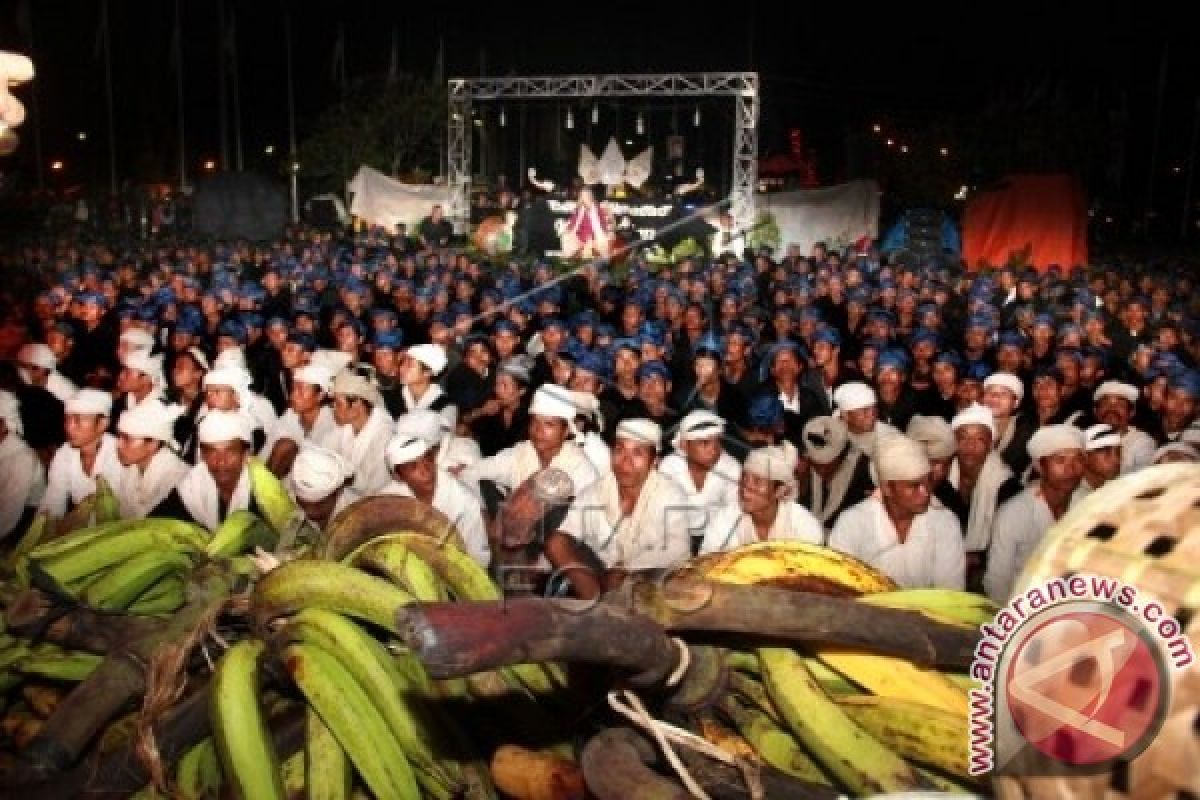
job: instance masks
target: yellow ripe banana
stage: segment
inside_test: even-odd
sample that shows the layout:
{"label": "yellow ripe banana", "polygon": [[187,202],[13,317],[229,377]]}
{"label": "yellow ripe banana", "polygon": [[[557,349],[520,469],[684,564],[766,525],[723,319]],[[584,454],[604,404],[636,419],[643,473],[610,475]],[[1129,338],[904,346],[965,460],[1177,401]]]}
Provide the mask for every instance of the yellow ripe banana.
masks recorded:
{"label": "yellow ripe banana", "polygon": [[356,623],[337,613],[310,607],[291,618],[288,629],[290,639],[315,645],[332,654],[372,699],[380,715],[414,767],[432,779],[433,787],[426,786],[426,791],[441,790],[449,796],[458,785],[458,776],[439,760],[433,749],[439,737],[427,717],[422,720],[420,708],[406,698],[409,686],[400,668],[381,644],[369,635]]}
{"label": "yellow ripe banana", "polygon": [[398,633],[396,616],[399,608],[414,602],[411,595],[387,581],[341,563],[301,559],[283,563],[259,580],[252,594],[252,611],[260,630],[264,630],[273,619],[308,608],[323,608],[370,622],[393,633]]}
{"label": "yellow ripe banana", "polygon": [[859,725],[894,751],[907,759],[931,766],[958,777],[968,778],[968,721],[966,716],[959,716],[924,704],[890,698],[860,696],[836,699],[839,707]]}
{"label": "yellow ripe banana", "polygon": [[855,596],[897,589],[895,583],[887,576],[860,560],[831,548],[797,541],[770,541],[752,544],[729,551],[699,556],[690,562],[688,572],[716,582],[743,585],[760,585],[841,596]]}
{"label": "yellow ripe banana", "polygon": [[279,534],[286,528],[297,508],[283,484],[259,458],[249,458],[247,464],[250,478],[252,495],[267,522]]}
{"label": "yellow ripe banana", "polygon": [[286,669],[307,700],[330,729],[370,791],[381,800],[418,800],[420,793],[413,771],[401,747],[366,691],[335,657],[320,647],[307,643],[293,643],[284,650],[283,658]]}
{"label": "yellow ripe banana", "polygon": [[179,575],[168,575],[157,582],[140,595],[127,609],[128,613],[140,615],[158,615],[175,613],[186,601],[186,584],[184,578]]}
{"label": "yellow ripe banana", "polygon": [[204,800],[218,796],[223,780],[215,742],[211,737],[207,737],[186,751],[180,758],[175,771],[176,789],[182,800]]}
{"label": "yellow ripe banana", "polygon": [[78,651],[70,652],[60,651],[53,653],[30,654],[15,664],[14,669],[27,676],[66,682],[82,682],[104,661],[104,656]]}
{"label": "yellow ripe banana", "polygon": [[345,800],[349,798],[353,780],[353,770],[345,751],[314,709],[310,706],[306,711],[304,759],[304,787],[308,800]]}
{"label": "yellow ripe banana", "polygon": [[935,620],[977,627],[993,620],[999,609],[990,599],[983,595],[952,589],[916,588],[877,593],[860,598],[860,602],[881,607],[919,611]]}
{"label": "yellow ripe banana", "polygon": [[923,703],[966,718],[968,714],[968,698],[966,693],[937,670],[915,664],[902,658],[857,649],[826,646],[812,648],[819,659],[828,666],[875,695]]}
{"label": "yellow ripe banana", "polygon": [[735,726],[744,739],[750,743],[761,760],[782,772],[805,782],[829,786],[829,780],[822,771],[791,734],[784,730],[765,713],[742,703],[732,695],[724,695],[718,702],[718,708]]}
{"label": "yellow ripe banana", "polygon": [[121,518],[119,500],[103,476],[97,476],[95,480],[96,487],[95,492],[95,501],[94,505],[95,523],[100,524],[119,520]]}
{"label": "yellow ripe banana", "polygon": [[218,662],[212,681],[210,720],[223,775],[237,797],[243,800],[284,800],[285,795],[279,763],[260,703],[259,664],[265,645],[259,640],[247,639],[234,644]]}
{"label": "yellow ripe banana", "polygon": [[205,552],[210,556],[228,558],[247,553],[253,553],[256,546],[268,550],[273,550],[278,540],[278,533],[256,514],[247,510],[239,510],[230,514],[217,528],[205,546]]}
{"label": "yellow ripe banana", "polygon": [[99,579],[89,585],[82,595],[83,602],[93,608],[105,610],[125,610],[140,596],[161,579],[169,575],[185,572],[193,565],[189,556],[174,550],[152,549],[133,556],[128,560],[111,568]]}
{"label": "yellow ripe banana", "polygon": [[372,540],[359,552],[351,563],[360,568],[382,575],[406,590],[418,601],[424,603],[446,602],[448,598],[447,587],[431,567],[404,543],[396,540],[384,541]]}
{"label": "yellow ripe banana", "polygon": [[905,761],[857,725],[824,692],[806,667],[802,657],[793,650],[782,648],[763,648],[758,651],[765,684],[772,701],[786,722],[789,729],[814,757],[824,770],[851,792],[864,795],[903,791],[920,785],[919,777]]}

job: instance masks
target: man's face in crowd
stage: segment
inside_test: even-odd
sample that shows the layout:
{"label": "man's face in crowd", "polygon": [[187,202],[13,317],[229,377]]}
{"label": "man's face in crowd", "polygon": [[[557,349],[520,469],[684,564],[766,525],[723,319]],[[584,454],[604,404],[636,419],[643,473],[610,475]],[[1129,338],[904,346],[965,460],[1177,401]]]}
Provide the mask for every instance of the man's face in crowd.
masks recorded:
{"label": "man's face in crowd", "polygon": [[1061,399],[1062,387],[1055,378],[1047,376],[1040,376],[1033,382],[1032,391],[1035,402],[1039,407],[1048,408],[1057,406]]}
{"label": "man's face in crowd", "polygon": [[1064,450],[1042,458],[1039,462],[1039,467],[1042,485],[1066,493],[1073,492],[1078,486],[1083,476],[1085,463],[1083,450]]}
{"label": "man's face in crowd", "polygon": [[1195,417],[1197,406],[1196,398],[1186,391],[1178,388],[1168,388],[1165,396],[1163,413],[1167,423],[1172,429],[1177,430],[1187,426]]}
{"label": "man's face in crowd", "polygon": [[129,367],[123,367],[118,375],[117,384],[117,391],[123,394],[131,393],[141,398],[154,387],[151,381],[144,373]]}
{"label": "man's face in crowd", "polygon": [[991,386],[983,390],[983,404],[989,408],[996,419],[1008,419],[1015,411],[1018,404],[1017,397],[1006,388],[998,386]]}
{"label": "man's face in crowd", "polygon": [[747,514],[757,514],[767,511],[779,503],[780,484],[771,480],[767,477],[743,471],[739,480],[739,503],[742,511]]}
{"label": "man's face in crowd", "polygon": [[108,417],[103,415],[91,414],[67,413],[64,419],[64,424],[67,443],[74,448],[82,448],[91,445],[100,439],[107,429],[108,425]]}
{"label": "man's face in crowd", "polygon": [[926,475],[923,479],[908,481],[887,481],[883,483],[882,492],[885,499],[899,516],[914,516],[925,513],[928,509],[931,499],[931,489],[930,476]]}
{"label": "man's face in crowd", "polygon": [[293,383],[290,395],[290,407],[299,414],[311,413],[317,410],[323,401],[324,395],[319,387],[298,381]]}
{"label": "man's face in crowd", "polygon": [[1016,374],[1022,369],[1023,353],[1021,348],[1009,345],[1000,348],[997,352],[997,366],[999,371]]}
{"label": "man's face in crowd", "polygon": [[206,405],[212,410],[229,411],[236,411],[239,407],[237,393],[230,387],[211,386],[205,388],[204,392]]}
{"label": "man's face in crowd", "polygon": [[1113,480],[1120,474],[1122,453],[1120,446],[1113,446],[1087,451],[1085,455],[1086,467],[1088,472],[1101,478],[1105,481]]}
{"label": "man's face in crowd", "polygon": [[249,448],[246,443],[239,440],[200,445],[201,457],[211,473],[215,483],[219,486],[228,487],[236,486],[241,474]]}
{"label": "man's face in crowd", "polygon": [[568,430],[566,421],[560,418],[541,415],[531,415],[529,429],[529,439],[536,452],[544,456],[558,452],[568,436]]}
{"label": "man's face in crowd", "polygon": [[300,344],[293,342],[287,342],[281,350],[281,362],[285,369],[292,370],[298,369],[306,364],[309,359],[308,351]]}
{"label": "man's face in crowd", "polygon": [[955,430],[956,452],[960,462],[966,469],[974,469],[981,466],[991,451],[993,441],[991,432],[985,425],[962,425]]}
{"label": "man's face in crowd", "polygon": [[665,404],[670,390],[670,383],[658,375],[653,375],[643,378],[639,383],[639,396],[644,403],[650,406],[657,407]]}
{"label": "man's face in crowd", "polygon": [[844,412],[843,417],[849,432],[860,435],[870,433],[875,427],[877,420],[877,407],[873,405],[863,408]]}
{"label": "man's face in crowd", "polygon": [[899,393],[903,386],[905,377],[903,371],[894,367],[890,366],[878,370],[877,375],[877,382],[881,391]]}
{"label": "man's face in crowd", "polygon": [[702,439],[685,440],[681,444],[682,451],[689,464],[697,466],[705,470],[710,470],[716,465],[722,453],[721,443],[719,435]]}
{"label": "man's face in crowd", "polygon": [[1101,422],[1109,425],[1121,433],[1125,432],[1132,416],[1133,407],[1126,399],[1112,395],[1105,395],[1095,402],[1095,410],[1097,419]]}
{"label": "man's face in crowd", "polygon": [[832,363],[836,356],[837,351],[830,342],[823,341],[817,341],[813,347],[813,352],[814,364],[819,368],[823,368]]}
{"label": "man's face in crowd", "polygon": [[60,364],[69,356],[73,347],[73,340],[56,329],[52,329],[47,335],[47,344]]}
{"label": "man's face in crowd", "polygon": [[616,354],[614,364],[614,372],[618,378],[627,378],[632,377],[640,365],[640,357],[628,348],[621,348]]}
{"label": "man's face in crowd", "polygon": [[420,457],[404,464],[396,465],[393,470],[395,477],[409,486],[415,493],[430,494],[436,490],[437,472],[436,460],[438,450],[430,449]]}
{"label": "man's face in crowd", "polygon": [[511,408],[515,407],[519,404],[521,393],[521,387],[518,381],[508,374],[504,373],[500,373],[496,379],[494,390],[496,398],[504,407]]}
{"label": "man's face in crowd", "polygon": [[776,380],[781,382],[785,381],[794,382],[801,373],[801,366],[798,358],[792,350],[784,350],[777,354],[771,368],[772,375]]}
{"label": "man's face in crowd", "polygon": [[650,472],[655,466],[657,459],[655,448],[651,445],[638,442],[619,436],[612,447],[611,467],[618,486],[624,489],[638,489],[644,484]]}
{"label": "man's face in crowd", "polygon": [[155,455],[161,446],[161,442],[155,439],[130,436],[121,432],[117,437],[117,451],[120,462],[125,466],[139,464]]}

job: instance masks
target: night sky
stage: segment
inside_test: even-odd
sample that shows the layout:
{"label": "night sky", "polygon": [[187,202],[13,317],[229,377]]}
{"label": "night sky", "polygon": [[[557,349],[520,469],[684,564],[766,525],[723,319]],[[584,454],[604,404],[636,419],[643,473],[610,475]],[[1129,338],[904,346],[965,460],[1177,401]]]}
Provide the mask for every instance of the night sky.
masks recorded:
{"label": "night sky", "polygon": [[[877,121],[904,126],[915,146],[958,146],[956,142],[920,142],[922,120],[934,116],[969,118],[995,98],[1022,98],[1048,87],[1109,107],[1127,99],[1127,175],[1120,188],[1130,202],[1145,195],[1158,75],[1165,46],[1170,46],[1158,173],[1163,195],[1183,179],[1171,168],[1185,165],[1195,106],[1200,93],[1200,49],[1176,27],[1106,18],[1100,31],[1069,34],[1070,26],[1012,11],[1010,23],[992,19],[971,23],[916,17],[900,9],[885,18],[865,11],[836,20],[812,19],[809,4],[725,3],[708,11],[680,3],[511,4],[519,12],[444,3],[293,3],[297,117],[300,139],[339,91],[330,66],[339,24],[346,28],[346,69],[351,77],[388,70],[393,30],[399,34],[401,70],[431,76],[440,36],[445,42],[446,75],[636,72],[757,69],[764,81],[760,155],[786,151],[788,130],[797,126],[817,152],[823,183],[867,170],[848,143]],[[20,10],[31,7],[45,165],[58,158],[67,166],[53,181],[107,185],[108,165],[103,60],[95,55],[101,4],[95,0],[3,0],[0,4],[0,46],[29,52]],[[110,0],[119,170],[138,181],[170,180],[178,175],[174,63],[171,57],[174,0]],[[287,143],[283,0],[225,0],[226,15],[236,17],[244,145],[247,167],[278,170]],[[187,149],[190,175],[219,153],[216,67],[218,55],[217,0],[182,0]],[[690,121],[693,106],[661,101],[649,124],[661,134],[674,118]],[[30,176],[33,163],[33,133],[27,123],[20,150],[0,168]],[[975,6],[970,14],[1000,17],[1000,6]],[[274,158],[263,154],[268,143],[276,146]],[[1094,5],[1089,14],[1109,15]]]}

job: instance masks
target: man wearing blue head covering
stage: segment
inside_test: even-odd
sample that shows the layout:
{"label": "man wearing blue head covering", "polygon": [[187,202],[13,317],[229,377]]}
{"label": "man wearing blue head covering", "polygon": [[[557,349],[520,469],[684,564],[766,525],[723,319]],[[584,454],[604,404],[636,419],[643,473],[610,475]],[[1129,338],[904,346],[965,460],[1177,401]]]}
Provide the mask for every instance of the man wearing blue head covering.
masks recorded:
{"label": "man wearing blue head covering", "polygon": [[673,432],[681,416],[670,404],[673,378],[669,367],[661,361],[643,361],[637,370],[638,400],[627,409],[625,419],[636,418],[650,419],[664,431],[669,433]]}
{"label": "man wearing blue head covering", "polygon": [[743,412],[746,398],[737,387],[727,381],[721,373],[723,346],[721,339],[713,333],[708,333],[698,341],[685,372],[676,374],[689,375],[676,390],[675,406],[684,414],[699,410],[711,412],[726,420],[738,419]]}
{"label": "man wearing blue head covering", "polygon": [[1200,404],[1200,371],[1192,369],[1182,369],[1177,371],[1168,378],[1167,391],[1163,407],[1162,419],[1165,442],[1180,442],[1183,434],[1196,420]]}

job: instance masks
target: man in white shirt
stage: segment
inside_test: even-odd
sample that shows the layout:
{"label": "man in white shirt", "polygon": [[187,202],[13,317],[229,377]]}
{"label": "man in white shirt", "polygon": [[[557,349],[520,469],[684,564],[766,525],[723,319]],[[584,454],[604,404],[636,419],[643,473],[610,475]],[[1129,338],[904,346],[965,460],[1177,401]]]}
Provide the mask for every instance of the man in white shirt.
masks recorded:
{"label": "man in white shirt", "polygon": [[184,410],[179,406],[166,406],[158,398],[150,398],[124,412],[118,421],[117,451],[122,467],[120,478],[113,488],[119,502],[122,519],[139,519],[147,516],[171,493],[191,468],[171,449],[174,443],[173,425]]}
{"label": "man in white shirt", "polygon": [[345,458],[354,475],[352,486],[361,494],[368,495],[377,491],[388,483],[389,477],[384,451],[392,434],[393,422],[384,405],[383,399],[374,383],[367,378],[346,369],[337,374],[332,387],[334,398],[333,408],[335,420],[341,427],[333,449]]}
{"label": "man in white shirt", "polygon": [[[244,366],[231,362],[237,359],[228,359],[220,367],[214,362],[213,368],[205,374],[202,384],[206,400],[197,415],[201,419],[213,410],[242,413],[252,420],[255,428],[252,445],[254,453],[261,452],[274,430],[277,419],[269,400],[251,391],[252,376]],[[225,353],[240,354],[240,350],[225,350]]]}
{"label": "man in white shirt", "polygon": [[252,495],[252,487],[247,461],[252,454],[252,442],[255,423],[246,412],[213,410],[199,423],[197,434],[200,450],[200,460],[185,475],[173,491],[151,512],[151,516],[162,516],[196,523],[214,532],[231,513],[241,510],[258,511]]}
{"label": "man in white shirt", "polygon": [[458,531],[468,554],[486,568],[491,560],[490,544],[478,499],[453,475],[437,466],[437,460],[441,431],[436,428],[431,432],[428,422],[409,413],[401,416],[397,421],[395,434],[386,447],[386,462],[393,478],[377,494],[413,497],[443,513]]}
{"label": "man in white shirt", "polygon": [[40,508],[55,517],[61,517],[74,506],[95,492],[97,476],[103,476],[110,487],[115,486],[120,476],[121,465],[118,459],[116,438],[106,432],[113,401],[109,393],[94,389],[82,389],[65,404],[65,430],[67,441],[58,449],[49,466],[47,477],[47,486]]}
{"label": "man in white shirt", "polygon": [[1098,421],[1112,427],[1120,437],[1121,459],[1120,466],[1122,475],[1152,464],[1157,446],[1152,436],[1130,425],[1139,397],[1139,390],[1133,385],[1116,381],[1106,381],[1097,388],[1093,395],[1095,416]]}
{"label": "man in white shirt", "polygon": [[333,374],[327,367],[319,365],[306,365],[295,369],[289,397],[289,407],[279,419],[263,450],[267,456],[266,463],[276,476],[285,476],[290,473],[293,461],[304,444],[310,442],[320,447],[332,447],[336,445],[340,432],[332,410],[326,403],[333,381]]}
{"label": "man in white shirt", "polygon": [[0,541],[11,534],[18,533],[24,530],[41,500],[46,487],[45,469],[36,454],[22,439],[23,428],[17,399],[11,392],[0,390]]}
{"label": "man in white shirt", "polygon": [[572,479],[575,497],[579,495],[599,477],[599,473],[583,450],[574,440],[577,431],[574,421],[579,412],[570,390],[555,384],[546,384],[535,392],[530,405],[529,439],[465,468],[459,475],[467,486],[476,487],[489,506],[489,513],[495,514],[492,508],[495,491],[507,495],[535,474],[548,467],[556,467]]}
{"label": "man in white shirt", "polygon": [[881,436],[900,434],[894,427],[886,423],[878,421],[877,396],[874,389],[862,382],[849,382],[834,390],[833,396],[836,409],[835,414],[846,423],[849,438],[861,451],[869,456],[873,451],[876,439]]}
{"label": "man in white shirt", "polygon": [[417,410],[432,410],[447,415],[447,420],[453,425],[457,418],[456,408],[448,396],[436,382],[436,378],[445,370],[447,359],[445,348],[437,344],[423,344],[409,348],[400,373],[400,380],[403,385],[400,396],[400,407],[405,412]]}
{"label": "man in white shirt", "polygon": [[689,412],[681,421],[672,442],[675,452],[662,459],[660,471],[675,480],[687,493],[696,508],[707,511],[710,515],[722,509],[736,507],[738,499],[738,489],[742,468],[738,461],[723,449],[722,440],[726,427],[725,419],[705,410]]}
{"label": "man in white shirt", "polygon": [[1067,511],[1084,473],[1084,433],[1073,426],[1064,424],[1041,427],[1030,439],[1027,446],[1028,454],[1039,471],[1039,480],[1003,505],[996,514],[983,586],[988,595],[997,603],[1007,602],[1016,578],[1046,533]]}
{"label": "man in white shirt", "polygon": [[16,361],[18,372],[23,382],[28,385],[44,388],[65,404],[78,390],[72,382],[57,371],[57,360],[52,350],[46,344],[32,343],[21,347],[17,354]]}
{"label": "man in white shirt", "polygon": [[795,501],[797,488],[795,476],[797,454],[793,445],[785,441],[780,445],[759,448],[751,452],[742,466],[737,503],[711,514],[705,524],[705,534],[700,549],[701,553],[722,551],[761,541],[797,540],[823,545],[825,532],[821,524],[813,514]]}
{"label": "man in white shirt", "polygon": [[838,520],[829,539],[829,546],[855,556],[888,575],[903,588],[935,587],[963,590],[965,579],[965,558],[961,531],[957,518],[948,510],[931,507],[930,465],[923,447],[906,436],[896,434],[881,438],[876,442],[874,463],[880,480],[879,492],[844,512]]}
{"label": "man in white shirt", "polygon": [[[552,567],[566,578],[579,598],[592,599],[605,589],[618,585],[628,571],[675,567],[691,556],[691,536],[700,523],[683,489],[675,481],[656,470],[662,430],[655,422],[642,418],[623,420],[617,427],[612,456],[612,468],[587,490],[576,497],[559,529],[546,538],[544,552]],[[595,569],[597,559],[603,571]]]}

